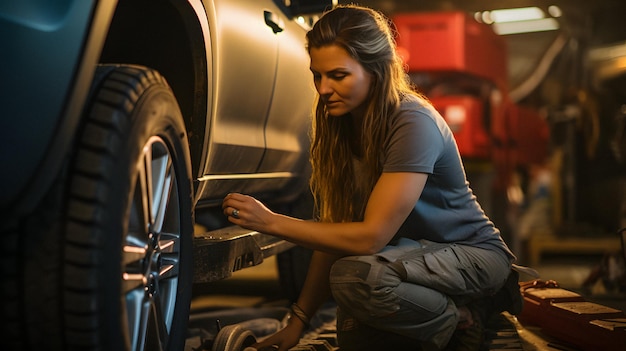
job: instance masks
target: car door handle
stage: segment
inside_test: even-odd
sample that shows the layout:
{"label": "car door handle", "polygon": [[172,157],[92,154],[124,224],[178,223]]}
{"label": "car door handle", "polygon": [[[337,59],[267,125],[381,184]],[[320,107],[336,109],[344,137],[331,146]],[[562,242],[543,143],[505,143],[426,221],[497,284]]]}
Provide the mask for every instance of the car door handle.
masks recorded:
{"label": "car door handle", "polygon": [[264,15],[265,23],[272,29],[274,33],[278,33],[283,31],[284,30],[282,21],[278,16],[273,13],[269,11],[264,11]]}

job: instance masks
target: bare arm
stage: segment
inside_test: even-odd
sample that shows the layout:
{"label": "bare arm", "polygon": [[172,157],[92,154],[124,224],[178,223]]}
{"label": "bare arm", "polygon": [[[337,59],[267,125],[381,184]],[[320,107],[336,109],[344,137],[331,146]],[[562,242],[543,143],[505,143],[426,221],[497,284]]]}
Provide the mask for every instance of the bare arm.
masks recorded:
{"label": "bare arm", "polygon": [[[235,193],[227,195],[223,203],[224,213],[229,216],[230,221],[245,228],[272,235],[311,249],[342,255],[359,255],[376,253],[388,243],[407,217],[419,198],[429,175],[422,173],[397,172],[399,173],[383,173],[377,182],[367,203],[363,222],[335,223],[325,223],[305,221],[272,212],[252,197]],[[239,210],[239,219],[231,216],[233,209]]]}
{"label": "bare arm", "polygon": [[311,317],[322,303],[326,301],[330,295],[330,289],[329,280],[330,270],[335,261],[341,257],[337,255],[327,254],[320,251],[315,251],[311,259],[306,279],[303,286],[301,295],[299,296],[298,303],[301,308]]}
{"label": "bare arm", "polygon": [[[313,316],[321,304],[327,300],[330,295],[329,277],[331,266],[340,256],[323,253],[319,251],[315,251],[312,256],[307,275],[303,288],[297,303],[309,318]],[[303,321],[296,316],[292,316],[289,321],[287,326],[275,334],[252,346],[260,350],[271,345],[277,345],[279,351],[287,350],[298,343],[299,339],[306,327]]]}

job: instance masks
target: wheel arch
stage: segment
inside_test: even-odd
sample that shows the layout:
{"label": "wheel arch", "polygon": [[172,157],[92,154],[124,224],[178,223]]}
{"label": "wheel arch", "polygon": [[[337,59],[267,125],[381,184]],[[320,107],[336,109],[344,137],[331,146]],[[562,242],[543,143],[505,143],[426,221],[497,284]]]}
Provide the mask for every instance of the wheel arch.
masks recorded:
{"label": "wheel arch", "polygon": [[188,135],[192,166],[192,175],[197,175],[203,155],[203,148],[209,121],[207,115],[212,101],[209,83],[213,69],[210,48],[206,43],[210,40],[206,16],[199,1],[172,0],[168,1],[136,0],[121,0],[116,8],[100,59],[100,63],[137,64],[155,69],[165,78],[172,89],[182,111]]}

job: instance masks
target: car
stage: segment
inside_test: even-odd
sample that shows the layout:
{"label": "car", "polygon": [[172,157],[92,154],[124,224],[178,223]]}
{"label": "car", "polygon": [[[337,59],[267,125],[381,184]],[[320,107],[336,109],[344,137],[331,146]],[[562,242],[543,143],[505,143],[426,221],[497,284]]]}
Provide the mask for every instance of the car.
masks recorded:
{"label": "car", "polygon": [[235,270],[258,264],[266,257],[287,252],[293,245],[269,236],[230,225],[221,209],[221,199],[231,191],[249,194],[286,213],[312,215],[308,178],[308,135],[315,94],[308,68],[305,34],[320,13],[334,4],[331,0],[68,0],[49,2],[1,2],[0,9],[1,92],[2,122],[0,133],[5,144],[0,155],[0,163],[7,167],[0,177],[0,192],[3,282],[1,293],[3,317],[0,340],[2,350],[181,350],[184,344],[193,284],[225,279]]}

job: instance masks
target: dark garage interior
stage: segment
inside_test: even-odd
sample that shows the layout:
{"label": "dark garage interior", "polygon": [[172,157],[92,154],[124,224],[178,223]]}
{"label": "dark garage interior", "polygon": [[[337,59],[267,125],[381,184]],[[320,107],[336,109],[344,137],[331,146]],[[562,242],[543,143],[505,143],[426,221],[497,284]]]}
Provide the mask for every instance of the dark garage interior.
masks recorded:
{"label": "dark garage interior", "polygon": [[[252,196],[277,214],[313,221],[319,217],[311,197],[311,117],[314,110],[329,114],[333,102],[325,101],[315,110],[317,73],[305,48],[305,34],[331,5],[357,4],[381,11],[389,20],[396,38],[396,49],[413,88],[430,101],[445,123],[431,110],[454,155],[455,176],[465,173],[471,192],[458,176],[456,183],[475,217],[497,234],[481,210],[489,217],[517,259],[508,277],[504,287],[480,301],[496,304],[504,292],[511,292],[509,307],[458,333],[474,339],[455,338],[444,351],[626,351],[626,19],[626,0],[359,0],[28,0],[0,2],[0,98],[3,146],[0,152],[0,223],[2,282],[0,289],[0,350],[163,351],[252,351],[251,346],[287,326],[293,316],[308,325],[294,350],[340,351],[337,335],[337,303],[331,298],[311,317],[294,305],[302,289],[313,252],[288,241],[290,232],[243,228],[244,208],[223,206],[234,192]],[[432,234],[451,247],[441,220],[424,234],[409,234],[417,241]],[[425,223],[415,204],[391,242],[396,246],[405,224]],[[395,344],[369,348],[386,351],[415,350],[415,340],[402,338]],[[463,296],[470,289],[460,288],[444,296],[445,309],[461,317],[450,296]],[[450,197],[442,185],[434,191],[441,197],[440,218]],[[357,161],[359,146],[349,145],[346,160]],[[353,131],[360,121],[345,129],[352,143],[362,143]],[[458,275],[484,267],[477,264],[451,270]],[[421,340],[419,350],[430,351],[428,341]],[[485,234],[473,228],[465,237]],[[349,246],[342,254],[362,253]],[[461,171],[453,140],[463,161]],[[345,184],[359,188],[360,179]],[[373,258],[371,246],[361,250]],[[384,211],[396,204],[386,200]],[[462,262],[457,255],[447,261]]]}

